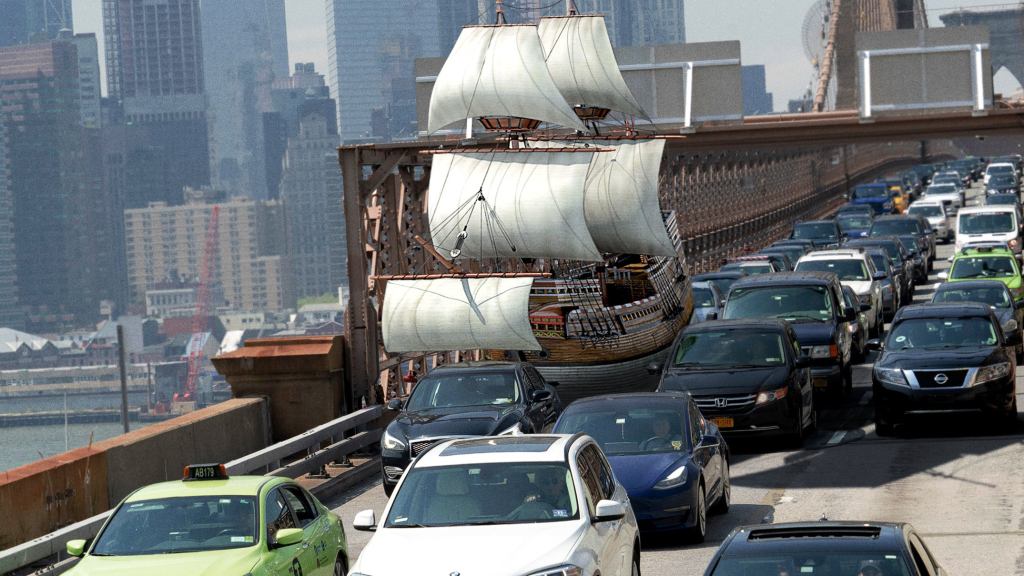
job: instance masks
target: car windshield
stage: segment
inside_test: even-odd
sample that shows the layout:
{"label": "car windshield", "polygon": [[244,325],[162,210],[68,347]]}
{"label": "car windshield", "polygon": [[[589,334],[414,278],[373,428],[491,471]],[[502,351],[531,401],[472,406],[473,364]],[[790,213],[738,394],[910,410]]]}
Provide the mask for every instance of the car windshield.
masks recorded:
{"label": "car windshield", "polygon": [[871,245],[884,249],[889,257],[896,266],[902,266],[903,262],[903,256],[899,245],[894,241],[879,241],[880,243]]}
{"label": "car windshield", "polygon": [[712,307],[716,306],[712,292],[709,288],[699,288],[693,288],[694,307]]}
{"label": "car windshield", "polygon": [[510,372],[486,371],[463,373],[449,373],[429,376],[417,384],[406,405],[406,409],[412,411],[458,407],[512,404],[519,401],[519,388],[514,374]]}
{"label": "car windshield", "polygon": [[781,318],[791,321],[825,321],[833,318],[833,305],[826,286],[772,286],[741,288],[734,288],[730,294],[724,313],[725,319],[754,318]]}
{"label": "car windshield", "polygon": [[842,231],[845,232],[856,229],[867,229],[871,227],[872,223],[872,219],[869,217],[861,215],[841,215],[836,218],[837,223]]}
{"label": "car windshield", "polygon": [[919,223],[915,220],[907,218],[900,218],[896,219],[879,220],[874,222],[869,233],[874,236],[905,234],[915,234],[919,232]]}
{"label": "car windshield", "polygon": [[400,488],[395,494],[385,522],[385,528],[403,528],[556,522],[579,518],[579,513],[573,477],[567,466],[560,462],[501,462],[437,467],[414,466],[407,472]]}
{"label": "car windshield", "polygon": [[990,176],[989,187],[1008,187],[1016,185],[1016,177],[1012,174],[998,174]]}
{"label": "car windshield", "polygon": [[870,199],[888,198],[888,190],[886,186],[882,185],[878,186],[870,186],[854,188],[853,197],[857,199],[865,199],[872,198]]}
{"label": "car windshield", "polygon": [[1018,203],[1018,198],[1016,194],[996,194],[988,196],[985,200],[985,205],[1014,205]]}
{"label": "car windshield", "polygon": [[868,255],[870,256],[875,267],[879,271],[887,271],[886,264],[889,261],[888,256],[878,253],[872,253]]}
{"label": "car windshield", "polygon": [[869,280],[867,268],[862,260],[854,259],[839,259],[833,260],[815,259],[802,261],[798,264],[796,270],[803,272],[811,271],[818,272],[833,272],[843,281],[865,281]]}
{"label": "car windshield", "polygon": [[996,212],[994,213],[988,213],[960,214],[958,220],[958,232],[964,234],[978,234],[1001,233],[1011,232],[1015,230],[1015,224],[1012,212]]}
{"label": "car windshield", "polygon": [[886,349],[897,350],[912,348],[940,348],[970,346],[995,346],[998,340],[994,326],[989,319],[980,317],[970,317],[966,318],[922,318],[908,319],[898,323],[891,330],[886,342]]}
{"label": "car windshield", "polygon": [[907,251],[909,253],[913,255],[917,253],[919,249],[916,238],[913,236],[905,235],[901,235],[897,237],[901,243]]}
{"label": "car windshield", "polygon": [[908,209],[908,214],[914,215],[918,215],[926,217],[940,217],[945,215],[940,205],[911,205]]}
{"label": "car windshield", "polygon": [[956,284],[947,284],[934,295],[934,302],[979,302],[999,308],[1011,308],[1011,302],[1006,292],[1006,288],[1001,285],[985,287],[959,288]]}
{"label": "car windshield", "polygon": [[684,431],[688,430],[684,405],[673,406],[671,402],[659,401],[659,407],[640,406],[603,409],[591,409],[587,407],[569,411],[560,418],[553,433],[584,433],[595,439],[607,455],[683,452],[688,450]]}
{"label": "car windshield", "polygon": [[1015,169],[1011,166],[988,166],[987,172],[990,176],[999,175],[1011,175],[1016,173]]}
{"label": "car windshield", "polygon": [[672,367],[715,368],[744,366],[757,367],[780,366],[785,364],[786,358],[781,337],[775,332],[754,332],[747,330],[723,330],[719,331],[700,331],[684,334],[673,352]]}
{"label": "car windshield", "polygon": [[252,546],[258,539],[256,498],[247,496],[227,495],[223,496],[200,496],[156,499],[125,503],[119,507],[98,538],[90,554],[100,556],[144,555],[211,551]]}
{"label": "car windshield", "polygon": [[1013,258],[1008,256],[993,256],[989,257],[963,257],[956,259],[948,276],[952,279],[986,278],[995,277],[1012,277],[1016,275]]}
{"label": "car windshield", "polygon": [[959,176],[949,175],[941,175],[934,178],[933,181],[935,184],[950,183],[954,185],[958,185],[961,181],[961,179]]}
{"label": "car windshield", "polygon": [[825,239],[832,240],[836,239],[836,233],[835,226],[831,223],[804,223],[797,224],[794,228],[792,237],[796,239]]}
{"label": "car windshield", "polygon": [[797,546],[788,547],[793,551],[771,554],[755,553],[722,557],[715,567],[712,576],[893,576],[909,576],[913,574],[900,554],[894,551],[848,553],[822,552],[819,548],[803,551]]}
{"label": "car windshield", "polygon": [[941,185],[937,182],[929,187],[926,192],[926,196],[931,195],[936,195],[953,194],[957,193],[957,188],[953,185]]}
{"label": "car windshield", "polygon": [[718,288],[719,294],[724,295],[728,293],[729,289],[736,279],[732,278],[719,278],[717,279],[708,280],[709,283],[714,284]]}

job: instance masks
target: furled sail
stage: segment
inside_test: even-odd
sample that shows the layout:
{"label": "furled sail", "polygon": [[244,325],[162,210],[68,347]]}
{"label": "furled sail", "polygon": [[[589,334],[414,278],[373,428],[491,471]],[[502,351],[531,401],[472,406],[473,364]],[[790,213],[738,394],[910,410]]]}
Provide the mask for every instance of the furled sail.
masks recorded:
{"label": "furled sail", "polygon": [[560,17],[546,17],[540,19],[539,32],[548,68],[555,83],[567,102],[573,106],[590,106],[604,108],[639,116],[647,116],[628,88],[620,72],[607,31],[604,17],[600,15],[573,15]]}
{"label": "furled sail", "polygon": [[420,280],[389,280],[384,299],[382,328],[384,347],[390,353],[477,349],[518,350],[541,350],[540,346],[532,332],[529,320],[529,297],[533,278],[495,278],[451,278]]}
{"label": "furled sail", "polygon": [[[428,212],[432,243],[439,248],[449,251],[460,246],[462,256],[469,258],[511,257],[554,258],[600,261],[602,257],[589,232],[584,212],[585,184],[594,152],[582,149],[578,151],[525,150],[504,152],[460,153],[442,153],[434,156],[430,179]],[[464,230],[465,238],[459,246],[458,237]]]}
{"label": "furled sail", "polygon": [[658,179],[665,140],[659,139],[639,139],[635,140],[612,140],[534,141],[530,144],[536,148],[559,148],[584,144],[599,148],[594,153],[585,183],[585,219],[588,230],[598,250],[604,253],[644,254],[658,256],[675,256],[676,252],[668,235],[659,204]]}
{"label": "furled sail", "polygon": [[544,54],[536,25],[504,25],[500,26],[465,26],[435,82],[430,99],[428,131],[433,133],[451,124],[470,118],[490,116],[509,116],[530,118],[580,130],[586,129],[559,92],[544,61]]}

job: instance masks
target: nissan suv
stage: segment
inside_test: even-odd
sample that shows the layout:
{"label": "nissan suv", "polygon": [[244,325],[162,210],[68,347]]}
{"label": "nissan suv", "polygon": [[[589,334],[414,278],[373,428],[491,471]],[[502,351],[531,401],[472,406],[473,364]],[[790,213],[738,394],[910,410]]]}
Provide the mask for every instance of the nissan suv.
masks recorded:
{"label": "nissan suv", "polygon": [[918,412],[981,410],[1007,426],[1015,425],[1017,418],[1015,387],[1015,349],[1020,337],[1014,320],[1006,327],[1014,333],[1007,335],[991,307],[986,304],[970,302],[910,305],[897,313],[885,342],[870,340],[867,347],[883,351],[873,369],[872,377],[876,432],[881,436],[892,435],[896,426],[904,423],[908,414]]}

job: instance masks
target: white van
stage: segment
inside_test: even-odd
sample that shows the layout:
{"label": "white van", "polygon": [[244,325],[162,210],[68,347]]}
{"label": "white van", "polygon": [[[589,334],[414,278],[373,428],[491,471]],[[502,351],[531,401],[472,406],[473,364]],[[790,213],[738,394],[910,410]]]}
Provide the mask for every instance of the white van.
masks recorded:
{"label": "white van", "polygon": [[991,206],[971,207],[961,209],[957,216],[955,251],[959,252],[968,244],[973,244],[981,242],[997,242],[1004,243],[1015,253],[1021,253],[1020,223],[1018,220],[1016,207],[1009,205],[989,205]]}
{"label": "white van", "polygon": [[993,175],[1000,174],[1010,175],[1016,177],[1017,173],[1016,166],[1010,163],[1004,163],[1001,162],[989,164],[986,168],[983,178],[983,183],[988,184],[990,179]]}

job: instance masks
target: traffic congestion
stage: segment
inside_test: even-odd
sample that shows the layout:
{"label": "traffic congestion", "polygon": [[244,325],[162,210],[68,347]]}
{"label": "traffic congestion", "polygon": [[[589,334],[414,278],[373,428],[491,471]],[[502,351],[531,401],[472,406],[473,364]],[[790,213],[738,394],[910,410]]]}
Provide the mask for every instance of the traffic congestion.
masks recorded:
{"label": "traffic congestion", "polygon": [[[793,501],[778,494],[751,500],[734,486],[737,453],[783,452],[783,469],[810,465],[800,454],[843,444],[853,427],[837,430],[822,447],[812,440],[824,420],[862,408],[869,432],[882,439],[899,439],[913,452],[922,418],[938,416],[952,430],[963,412],[980,413],[986,434],[1001,435],[1019,428],[1015,374],[1024,353],[1024,291],[1021,263],[1023,221],[1020,197],[1023,158],[1017,155],[923,165],[854,187],[831,217],[794,223],[789,236],[692,278],[694,314],[662,360],[646,367],[659,381],[651,392],[594,396],[563,403],[557,387],[527,362],[470,362],[439,367],[418,381],[408,397],[390,400],[394,419],[381,436],[380,484],[354,500],[384,505],[357,511],[326,506],[293,481],[266,477],[229,477],[222,465],[187,467],[182,479],[147,487],[124,499],[94,540],[67,542],[67,553],[84,558],[71,574],[147,573],[397,575],[636,576],[651,565],[647,551],[669,545],[702,550],[698,564],[657,564],[652,573],[718,576],[934,576],[947,574],[945,548],[903,518],[829,517],[826,512],[778,522],[764,509]],[[350,548],[342,521],[362,534],[358,551]],[[854,390],[858,373],[870,383]],[[745,482],[765,471],[743,472]],[[871,480],[856,485],[872,493]]]}

